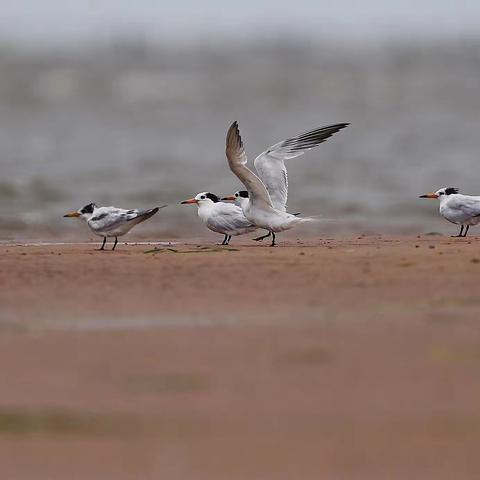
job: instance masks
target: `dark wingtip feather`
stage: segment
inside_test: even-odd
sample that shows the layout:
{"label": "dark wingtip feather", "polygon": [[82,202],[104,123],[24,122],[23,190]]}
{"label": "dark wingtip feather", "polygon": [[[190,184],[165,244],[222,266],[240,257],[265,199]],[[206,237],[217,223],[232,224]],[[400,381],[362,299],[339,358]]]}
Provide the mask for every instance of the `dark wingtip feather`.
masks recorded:
{"label": "dark wingtip feather", "polygon": [[126,220],[129,222],[141,223],[142,222],[149,219],[159,211],[160,207],[156,207],[139,213],[136,217]]}
{"label": "dark wingtip feather", "polygon": [[312,148],[324,142],[334,134],[350,125],[350,123],[338,123],[315,129],[296,136],[285,141],[282,146],[291,146],[291,151],[299,151]]}
{"label": "dark wingtip feather", "polygon": [[239,131],[238,122],[234,121],[229,128],[227,134],[226,143],[227,149],[232,147],[243,148],[243,142]]}
{"label": "dark wingtip feather", "polygon": [[235,132],[233,131],[238,131],[238,122],[236,121],[234,121],[230,126],[228,130],[228,133]]}

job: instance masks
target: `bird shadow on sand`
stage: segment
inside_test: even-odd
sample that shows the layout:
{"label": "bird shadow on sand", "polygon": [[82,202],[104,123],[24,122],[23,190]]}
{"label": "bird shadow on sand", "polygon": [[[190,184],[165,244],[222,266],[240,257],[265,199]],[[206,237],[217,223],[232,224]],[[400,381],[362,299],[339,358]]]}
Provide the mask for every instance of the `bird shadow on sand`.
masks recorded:
{"label": "bird shadow on sand", "polygon": [[226,252],[239,251],[239,249],[229,247],[219,246],[200,246],[195,249],[185,250],[181,250],[169,247],[163,248],[154,248],[143,252],[146,254],[153,254],[167,252],[182,254],[197,253],[207,253]]}

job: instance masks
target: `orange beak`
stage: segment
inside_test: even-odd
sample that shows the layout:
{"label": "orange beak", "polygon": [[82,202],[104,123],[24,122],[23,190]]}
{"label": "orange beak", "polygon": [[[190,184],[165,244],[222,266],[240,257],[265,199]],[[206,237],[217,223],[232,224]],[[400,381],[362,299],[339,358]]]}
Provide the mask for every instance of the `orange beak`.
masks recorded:
{"label": "orange beak", "polygon": [[233,201],[237,198],[233,195],[229,195],[231,196],[227,196],[220,199],[222,200],[226,200]]}
{"label": "orange beak", "polygon": [[440,197],[435,193],[428,193],[424,195],[422,195],[418,198],[426,198],[433,199],[437,199]]}
{"label": "orange beak", "polygon": [[194,199],[196,198],[192,198],[181,202],[181,204],[198,204],[198,200]]}
{"label": "orange beak", "polygon": [[65,214],[64,217],[80,217],[80,214],[77,212],[72,212]]}

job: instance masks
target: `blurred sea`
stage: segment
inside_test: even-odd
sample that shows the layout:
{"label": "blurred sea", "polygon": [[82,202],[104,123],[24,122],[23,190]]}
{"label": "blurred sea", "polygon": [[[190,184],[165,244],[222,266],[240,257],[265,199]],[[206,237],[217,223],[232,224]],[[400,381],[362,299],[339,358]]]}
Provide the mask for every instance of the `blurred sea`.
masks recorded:
{"label": "blurred sea", "polygon": [[[303,42],[231,45],[203,44],[193,48],[155,47],[132,41],[68,51],[30,52],[5,46],[0,52],[0,240],[79,236],[79,225],[61,216],[90,202],[134,208],[170,203],[136,235],[174,236],[204,232],[194,209],[177,203],[203,190],[227,195],[240,187],[228,169],[224,154],[225,133],[232,120],[238,120],[250,159],[273,143],[303,131],[335,122],[351,122],[351,126],[317,149],[289,162],[289,211],[322,216],[333,221],[319,222],[311,233],[400,232],[456,231],[438,217],[436,203],[419,200],[418,195],[443,186],[457,186],[467,193],[480,194],[480,38],[448,43],[341,47]],[[89,235],[85,228],[81,230],[84,239]]]}

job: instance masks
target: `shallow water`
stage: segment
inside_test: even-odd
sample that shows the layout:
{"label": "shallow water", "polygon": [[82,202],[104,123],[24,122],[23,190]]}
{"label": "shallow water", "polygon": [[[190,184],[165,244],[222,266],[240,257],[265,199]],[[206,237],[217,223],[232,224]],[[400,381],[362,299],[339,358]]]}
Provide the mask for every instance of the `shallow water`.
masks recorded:
{"label": "shallow water", "polygon": [[477,152],[480,146],[480,55],[479,42],[401,47],[328,48],[305,44],[252,46],[225,49],[210,46],[187,51],[164,48],[151,49],[140,45],[43,56],[7,51],[0,52],[1,79],[0,84],[0,238],[7,239],[90,235],[75,222],[61,215],[92,201],[126,207],[146,207],[167,203],[171,205],[136,230],[143,235],[197,234],[202,228],[193,207],[177,205],[180,201],[204,190],[227,195],[240,187],[228,169],[224,154],[225,131],[233,120],[238,120],[247,151],[251,158],[279,140],[317,126],[346,121],[353,124],[317,149],[288,163],[290,182],[289,210],[308,215],[321,215],[327,220],[308,227],[314,232],[426,232],[434,230],[451,233],[457,228],[439,219],[436,203],[417,199],[419,194],[444,186],[457,186],[467,193],[480,193]]}

